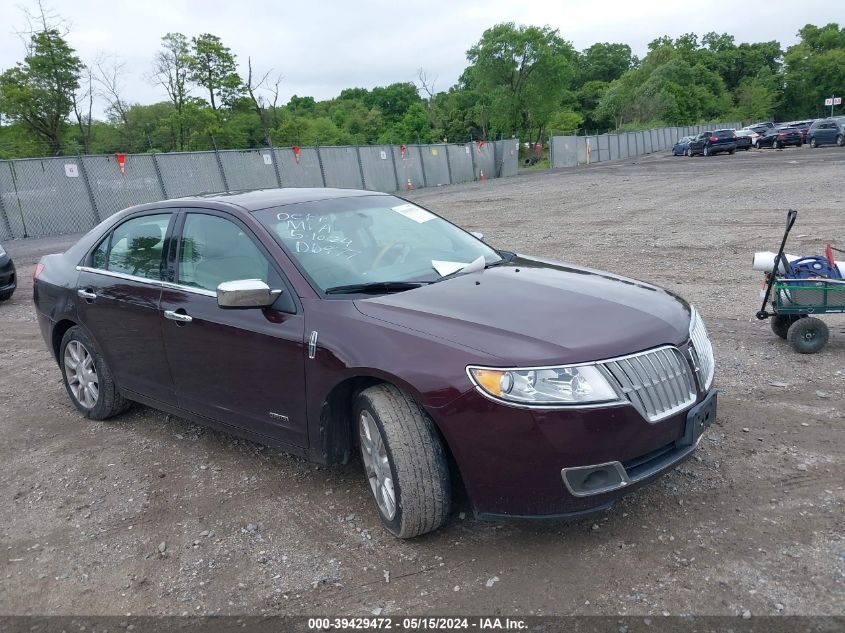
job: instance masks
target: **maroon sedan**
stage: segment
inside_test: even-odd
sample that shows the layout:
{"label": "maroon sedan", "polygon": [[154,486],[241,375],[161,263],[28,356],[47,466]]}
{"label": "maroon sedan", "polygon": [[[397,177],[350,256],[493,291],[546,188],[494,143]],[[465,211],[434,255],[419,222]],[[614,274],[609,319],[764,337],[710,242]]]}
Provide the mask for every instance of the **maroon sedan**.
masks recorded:
{"label": "maroon sedan", "polygon": [[82,415],[99,420],[121,413],[134,401],[272,445],[321,463],[346,462],[358,449],[383,525],[396,536],[411,537],[439,528],[449,517],[453,485],[461,480],[478,517],[563,517],[607,508],[625,492],[647,482],[691,455],[716,413],[713,352],[700,316],[684,300],[660,288],[614,275],[497,250],[422,207],[390,195],[348,190],[287,188],[178,199],[133,207],[108,218],[63,254],[45,256],[35,270],[34,299],[43,336],[60,367],[69,396]]}

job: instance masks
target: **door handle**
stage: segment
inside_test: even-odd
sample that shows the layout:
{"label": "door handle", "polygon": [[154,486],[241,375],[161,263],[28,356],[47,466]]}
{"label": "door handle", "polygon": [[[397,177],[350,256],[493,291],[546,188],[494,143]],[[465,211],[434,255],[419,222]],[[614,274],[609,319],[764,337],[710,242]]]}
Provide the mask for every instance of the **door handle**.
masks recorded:
{"label": "door handle", "polygon": [[79,297],[84,299],[87,301],[92,301],[97,298],[97,294],[91,290],[85,289],[77,289],[77,293]]}
{"label": "door handle", "polygon": [[170,310],[166,310],[164,313],[165,318],[175,321],[179,323],[189,323],[193,320],[191,316],[183,312],[179,312]]}

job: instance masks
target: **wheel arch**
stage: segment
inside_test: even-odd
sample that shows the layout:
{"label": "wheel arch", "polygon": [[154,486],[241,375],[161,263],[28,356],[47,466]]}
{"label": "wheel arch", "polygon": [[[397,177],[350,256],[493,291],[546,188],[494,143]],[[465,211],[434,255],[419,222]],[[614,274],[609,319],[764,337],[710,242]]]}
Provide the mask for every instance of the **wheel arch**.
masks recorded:
{"label": "wheel arch", "polygon": [[71,328],[80,325],[73,320],[66,318],[60,320],[53,326],[51,334],[51,350],[56,361],[58,364],[60,361],[60,350],[61,342],[66,332]]}
{"label": "wheel arch", "polygon": [[347,463],[354,453],[356,442],[355,420],[352,415],[355,398],[364,390],[375,385],[384,384],[395,387],[417,402],[432,420],[433,425],[446,453],[451,473],[460,477],[459,470],[448,442],[441,430],[437,420],[423,404],[421,395],[403,381],[395,377],[372,373],[363,373],[343,378],[331,388],[322,402],[319,415],[319,441],[320,461],[327,464]]}

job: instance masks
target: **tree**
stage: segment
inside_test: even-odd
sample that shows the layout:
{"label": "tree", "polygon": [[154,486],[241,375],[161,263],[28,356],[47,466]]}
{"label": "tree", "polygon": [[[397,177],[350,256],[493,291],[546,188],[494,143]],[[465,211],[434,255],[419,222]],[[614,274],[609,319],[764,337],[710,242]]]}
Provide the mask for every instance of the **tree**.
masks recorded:
{"label": "tree", "polygon": [[533,140],[534,131],[540,138],[543,129],[552,113],[557,110],[574,77],[574,61],[576,54],[572,46],[561,38],[557,30],[548,27],[516,26],[512,23],[503,23],[485,31],[480,41],[466,52],[470,65],[462,75],[463,86],[488,92],[492,99],[491,122],[505,134],[520,133]]}
{"label": "tree", "polygon": [[177,139],[177,149],[183,149],[185,142],[185,127],[182,119],[189,93],[188,80],[190,69],[190,51],[187,38],[182,33],[169,33],[162,37],[162,47],[156,54],[154,59],[153,76],[154,82],[162,86],[165,90],[176,111]]}
{"label": "tree", "polygon": [[212,110],[217,111],[218,107],[218,99],[222,105],[230,105],[238,96],[242,88],[242,82],[236,70],[235,57],[229,48],[223,45],[219,37],[207,33],[191,39],[191,54],[188,60],[189,78],[192,82],[204,88],[208,93]]}
{"label": "tree", "polygon": [[31,133],[44,142],[52,155],[60,155],[63,150],[63,140],[67,119],[74,105],[74,96],[79,87],[79,81],[83,65],[60,31],[50,26],[42,8],[40,16],[39,30],[30,33],[27,45],[27,53],[24,60],[0,75],[0,111],[13,121],[19,122]]}
{"label": "tree", "polygon": [[593,81],[599,81],[608,83],[622,76],[626,71],[635,66],[636,58],[632,55],[631,48],[627,44],[609,43],[597,43],[582,52],[578,59],[579,73],[579,83],[585,83]]}
{"label": "tree", "polygon": [[823,100],[835,94],[838,96],[845,92],[845,27],[841,28],[834,22],[821,27],[807,25],[799,30],[800,42],[788,49],[784,57],[784,104],[780,113],[786,118],[802,118],[825,115]]}
{"label": "tree", "polygon": [[248,95],[252,108],[259,118],[263,129],[266,146],[272,146],[271,129],[278,126],[277,115],[277,106],[279,95],[279,87],[283,78],[281,74],[277,76],[274,82],[270,83],[269,79],[272,68],[260,77],[254,76],[251,57],[248,57],[248,77],[243,86]]}

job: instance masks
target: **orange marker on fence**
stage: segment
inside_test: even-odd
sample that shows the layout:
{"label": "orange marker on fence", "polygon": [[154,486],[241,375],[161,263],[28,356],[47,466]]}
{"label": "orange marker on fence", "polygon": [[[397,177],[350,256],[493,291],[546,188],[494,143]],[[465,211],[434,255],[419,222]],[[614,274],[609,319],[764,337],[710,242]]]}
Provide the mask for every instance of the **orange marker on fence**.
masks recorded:
{"label": "orange marker on fence", "polygon": [[480,170],[480,174],[479,179],[480,181],[484,181],[485,180],[485,176],[484,175],[483,170]]}
{"label": "orange marker on fence", "polygon": [[413,185],[410,178],[408,178],[406,188],[407,191],[412,191],[413,189]]}

